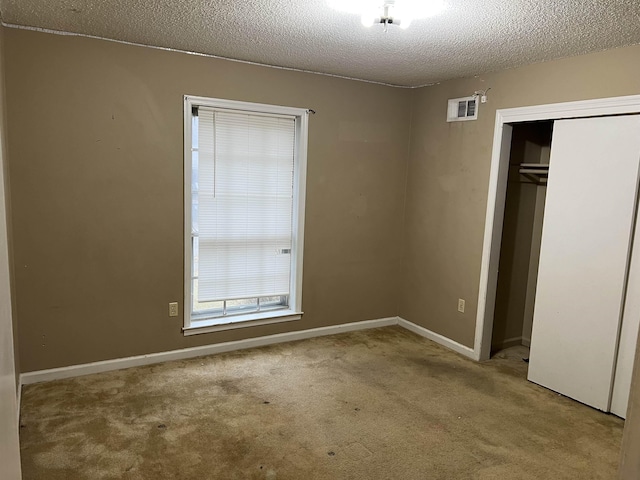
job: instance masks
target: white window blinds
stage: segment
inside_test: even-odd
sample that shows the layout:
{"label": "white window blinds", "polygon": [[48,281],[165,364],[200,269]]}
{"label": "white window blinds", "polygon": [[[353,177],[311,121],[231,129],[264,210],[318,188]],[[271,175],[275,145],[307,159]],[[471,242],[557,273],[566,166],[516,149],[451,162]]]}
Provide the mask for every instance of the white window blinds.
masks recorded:
{"label": "white window blinds", "polygon": [[293,177],[295,142],[295,118],[291,117],[235,112],[198,107],[198,146],[199,170],[197,230],[199,249],[198,298],[200,302],[271,296],[290,295],[293,195]]}

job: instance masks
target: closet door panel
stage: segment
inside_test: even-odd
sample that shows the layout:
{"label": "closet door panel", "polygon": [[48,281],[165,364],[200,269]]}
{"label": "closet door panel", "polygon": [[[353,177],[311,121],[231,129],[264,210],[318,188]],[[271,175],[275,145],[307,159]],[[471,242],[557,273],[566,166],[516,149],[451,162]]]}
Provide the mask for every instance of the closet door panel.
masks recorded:
{"label": "closet door panel", "polygon": [[637,190],[640,158],[640,116],[627,116],[564,120],[555,122],[553,135],[534,316],[528,379],[534,382],[599,409],[608,412],[628,261]]}
{"label": "closet door panel", "polygon": [[640,324],[640,223],[636,218],[636,223],[632,255],[628,279],[627,292],[624,306],[616,366],[610,411],[622,418],[626,417],[633,367]]}

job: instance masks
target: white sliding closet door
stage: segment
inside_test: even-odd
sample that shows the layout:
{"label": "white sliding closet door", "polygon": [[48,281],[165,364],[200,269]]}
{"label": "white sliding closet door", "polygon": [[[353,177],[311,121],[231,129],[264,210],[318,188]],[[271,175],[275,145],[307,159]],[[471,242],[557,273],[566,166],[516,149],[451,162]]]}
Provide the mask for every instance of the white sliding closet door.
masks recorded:
{"label": "white sliding closet door", "polygon": [[627,292],[624,307],[613,388],[610,411],[625,419],[628,403],[633,367],[640,324],[640,222],[636,218],[636,224],[633,249],[628,279]]}
{"label": "white sliding closet door", "polygon": [[577,119],[556,121],[554,127],[533,325],[528,379],[584,403],[605,411],[609,410],[614,368],[634,217],[640,159],[640,115]]}

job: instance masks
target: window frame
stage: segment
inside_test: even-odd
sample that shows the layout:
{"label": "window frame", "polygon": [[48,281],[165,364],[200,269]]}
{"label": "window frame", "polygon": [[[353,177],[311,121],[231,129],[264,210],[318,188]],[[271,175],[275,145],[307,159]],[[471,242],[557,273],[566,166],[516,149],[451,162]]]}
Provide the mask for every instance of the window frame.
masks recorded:
{"label": "window frame", "polygon": [[[308,131],[308,109],[186,95],[184,95],[184,150],[183,154],[184,180],[184,275],[183,332],[185,336],[197,334],[276,323],[298,320],[302,318],[302,291],[303,257],[306,187]],[[254,312],[223,317],[209,317],[193,314],[192,283],[192,192],[191,188],[192,178],[192,108],[200,106],[242,112],[292,116],[295,120],[295,137],[293,193],[292,238],[289,308]]]}

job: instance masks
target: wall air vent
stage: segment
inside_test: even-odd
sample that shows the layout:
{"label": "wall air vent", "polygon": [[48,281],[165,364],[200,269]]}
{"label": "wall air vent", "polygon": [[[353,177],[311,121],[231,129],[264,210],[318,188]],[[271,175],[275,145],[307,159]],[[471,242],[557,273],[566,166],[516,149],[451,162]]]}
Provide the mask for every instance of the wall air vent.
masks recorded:
{"label": "wall air vent", "polygon": [[474,95],[474,96],[452,99],[448,100],[447,122],[477,120],[477,115],[478,97]]}

